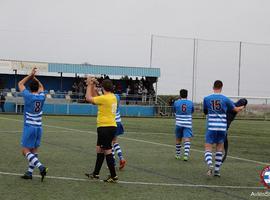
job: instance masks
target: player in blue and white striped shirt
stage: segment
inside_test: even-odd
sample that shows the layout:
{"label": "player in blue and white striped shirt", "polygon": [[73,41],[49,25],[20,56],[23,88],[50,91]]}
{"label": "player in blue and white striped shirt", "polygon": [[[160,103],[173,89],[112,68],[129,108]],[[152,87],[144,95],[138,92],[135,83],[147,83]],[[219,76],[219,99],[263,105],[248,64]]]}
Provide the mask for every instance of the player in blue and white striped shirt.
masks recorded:
{"label": "player in blue and white striped shirt", "polygon": [[120,135],[124,134],[124,129],[121,121],[120,108],[120,99],[119,95],[115,94],[117,100],[117,104],[116,117],[115,119],[117,124],[117,130],[112,142],[113,144],[112,152],[114,156],[115,151],[117,153],[119,160],[119,169],[122,170],[124,168],[126,164],[126,160],[124,159],[122,151],[120,146],[117,140],[117,137]]}
{"label": "player in blue and white striped shirt", "polygon": [[[224,147],[224,141],[226,137],[227,131],[227,114],[226,116],[227,111],[232,111],[237,112],[241,111],[244,107],[243,106],[239,107],[235,107],[234,103],[227,97],[221,94],[222,89],[223,85],[222,81],[219,80],[215,81],[213,86],[214,94],[208,96],[204,98],[203,104],[203,108],[204,112],[207,116],[207,127],[205,139],[206,139],[205,146],[205,161],[208,166],[207,176],[211,176],[213,172],[213,167],[214,169],[214,176],[220,177],[220,169],[222,162],[222,158]],[[215,169],[213,166],[212,159],[212,148],[213,144],[216,144],[215,165]]]}
{"label": "player in blue and white striped shirt", "polygon": [[174,103],[174,110],[176,118],[175,137],[176,135],[176,153],[175,157],[176,159],[180,159],[181,155],[181,147],[182,137],[184,141],[184,156],[182,160],[187,161],[189,157],[190,148],[191,144],[191,138],[193,137],[192,126],[192,114],[194,111],[194,106],[192,101],[188,100],[187,101],[188,91],[184,89],[180,89],[180,99],[176,100]]}
{"label": "player in blue and white striped shirt", "polygon": [[[42,134],[42,110],[45,100],[44,88],[40,81],[35,77],[36,72],[36,68],[34,68],[31,73],[31,74],[22,79],[18,84],[19,89],[24,99],[24,125],[22,137],[21,142],[23,155],[25,156],[29,163],[28,169],[22,177],[24,179],[32,179],[32,174],[35,167],[36,167],[40,170],[41,180],[42,182],[46,174],[48,169],[38,160],[38,156],[37,152],[40,145],[41,138]],[[31,80],[29,84],[30,91],[25,88],[25,84]]]}

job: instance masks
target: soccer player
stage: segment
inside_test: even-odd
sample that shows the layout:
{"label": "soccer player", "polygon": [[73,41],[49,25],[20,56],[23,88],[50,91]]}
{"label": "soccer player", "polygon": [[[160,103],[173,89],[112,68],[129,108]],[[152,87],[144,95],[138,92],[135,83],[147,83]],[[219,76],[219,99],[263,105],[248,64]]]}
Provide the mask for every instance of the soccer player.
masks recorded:
{"label": "soccer player", "polygon": [[84,174],[89,178],[98,180],[100,171],[105,157],[106,157],[107,165],[110,172],[110,176],[103,182],[115,183],[118,181],[118,177],[116,174],[113,155],[112,154],[112,141],[114,137],[117,130],[116,119],[117,101],[116,96],[112,93],[113,89],[113,85],[111,80],[107,79],[103,80],[102,85],[103,95],[98,96],[95,87],[96,83],[97,85],[97,80],[89,77],[87,80],[87,84],[86,99],[89,102],[98,106],[97,123],[97,141],[96,150],[97,154],[95,167],[93,172]]}
{"label": "soccer player", "polygon": [[[213,167],[214,169],[214,176],[220,177],[220,169],[222,162],[222,158],[224,147],[224,141],[226,137],[227,125],[227,120],[226,115],[227,111],[232,111],[237,112],[241,111],[244,107],[235,107],[234,103],[230,99],[223,95],[221,93],[223,85],[222,81],[218,80],[214,82],[213,88],[214,94],[208,96],[204,98],[203,104],[203,108],[204,112],[207,116],[207,129],[205,137],[206,140],[205,145],[205,162],[207,163],[208,167],[207,175],[210,176],[213,174]],[[216,143],[215,165],[215,169],[213,166],[212,157],[212,147]]]}
{"label": "soccer player", "polygon": [[126,163],[126,160],[124,159],[122,151],[120,146],[117,140],[117,137],[120,135],[124,134],[124,130],[123,126],[121,122],[120,107],[120,98],[116,93],[115,95],[117,100],[117,104],[116,117],[117,130],[114,137],[112,142],[113,144],[112,153],[114,157],[114,152],[116,152],[118,156],[119,160],[119,169],[121,170],[125,167]]}
{"label": "soccer player", "polygon": [[[226,137],[224,143],[224,155],[222,159],[222,164],[225,161],[228,153],[229,144],[228,143],[228,130],[232,122],[232,120],[233,122],[235,118],[237,114],[237,113],[233,111],[227,111],[227,132]],[[241,99],[240,99],[236,102],[234,103],[236,107],[242,106],[246,107],[246,106],[248,103],[247,99],[243,98]]]}
{"label": "soccer player", "polygon": [[180,160],[181,156],[181,147],[182,137],[184,141],[184,153],[183,160],[188,162],[191,143],[191,139],[193,135],[192,128],[192,114],[194,111],[194,106],[192,101],[188,100],[187,101],[188,91],[184,89],[180,89],[180,99],[176,100],[174,103],[174,110],[176,118],[175,137],[176,135],[176,153],[175,158]]}
{"label": "soccer player", "polygon": [[[18,83],[19,89],[24,99],[24,125],[21,143],[22,147],[22,152],[24,156],[25,156],[29,163],[28,169],[25,173],[21,178],[26,179],[32,179],[32,174],[35,167],[36,167],[40,170],[41,180],[42,182],[46,175],[48,170],[38,159],[38,149],[40,145],[42,134],[42,110],[45,99],[44,88],[40,81],[35,77],[36,72],[36,68],[33,68],[32,72]],[[25,84],[31,80],[29,84],[30,91],[25,88]]]}

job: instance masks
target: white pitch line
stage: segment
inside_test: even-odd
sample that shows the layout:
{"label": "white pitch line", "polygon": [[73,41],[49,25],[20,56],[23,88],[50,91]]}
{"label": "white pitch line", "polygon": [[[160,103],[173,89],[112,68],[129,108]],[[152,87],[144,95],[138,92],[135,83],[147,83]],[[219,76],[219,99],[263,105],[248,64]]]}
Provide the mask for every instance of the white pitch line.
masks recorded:
{"label": "white pitch line", "polygon": [[[163,135],[170,136],[171,134],[159,132],[139,132],[129,131],[125,133],[130,134],[136,133],[134,134],[150,135]],[[0,133],[5,133],[9,132],[14,133],[20,133],[23,131],[21,130],[0,130]],[[251,138],[255,138],[255,136],[243,136],[233,135],[228,136],[231,138],[247,138],[247,139]],[[46,133],[56,133],[60,132],[63,133],[68,131],[69,132],[74,131],[72,130],[58,131],[54,131],[46,130]],[[270,139],[270,137],[266,137],[260,136],[262,137],[258,136],[258,137],[256,135],[256,138],[260,138],[260,139],[265,138]],[[196,134],[196,135],[193,136],[195,137],[205,137],[204,135],[200,135]]]}
{"label": "white pitch line", "polygon": [[[174,136],[174,133],[171,134],[159,132],[139,132],[129,131],[125,133],[129,134],[127,133],[132,133],[146,135],[146,134],[149,135],[164,135],[169,136],[173,134]],[[229,135],[230,138],[247,138],[245,139],[256,138],[263,139],[265,138],[270,139],[270,137],[258,136],[245,136],[233,135]],[[205,137],[205,135],[194,134],[194,137]]]}
{"label": "white pitch line", "polygon": [[[154,142],[143,140],[142,140],[131,138],[120,136],[120,138],[127,140],[133,141],[150,144],[161,146],[170,147],[176,147],[173,145],[166,144]],[[96,132],[90,131],[81,130],[77,129],[73,129],[59,126],[56,126],[43,124],[43,126],[60,129],[65,130],[81,132],[86,133],[90,133],[96,135]],[[232,156],[228,156],[226,157],[231,158],[236,160],[240,160],[242,161],[254,163],[262,165],[270,165],[270,163],[262,162],[248,159],[244,158],[236,157]],[[0,117],[0,119],[8,120],[13,121],[22,122],[22,120],[11,119],[9,118]],[[204,151],[196,149],[191,149],[191,151],[197,152],[204,153]]]}
{"label": "white pitch line", "polygon": [[[123,184],[140,185],[160,186],[167,186],[172,187],[170,186],[179,187],[183,187],[202,188],[215,188],[234,189],[265,189],[264,187],[248,186],[241,186],[223,185],[206,185],[200,184],[198,185],[194,184],[166,183],[162,183],[144,182],[140,182],[122,181],[118,181],[119,184]],[[50,176],[46,176],[46,179],[52,179],[59,180],[70,181],[89,182],[91,181],[88,179],[77,178],[69,177]],[[0,175],[17,176],[22,176],[22,174],[5,172],[0,172]],[[39,177],[41,176],[35,175],[33,176],[35,177]],[[98,182],[103,182],[102,180]]]}

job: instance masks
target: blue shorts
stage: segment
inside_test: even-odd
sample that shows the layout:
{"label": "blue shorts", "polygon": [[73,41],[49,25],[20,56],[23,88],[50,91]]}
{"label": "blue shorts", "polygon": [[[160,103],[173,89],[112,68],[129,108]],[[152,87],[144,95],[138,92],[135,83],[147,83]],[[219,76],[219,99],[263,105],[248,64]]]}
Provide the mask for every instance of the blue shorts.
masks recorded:
{"label": "blue shorts", "polygon": [[182,127],[178,126],[176,126],[175,129],[175,134],[176,138],[189,138],[193,137],[193,133],[191,128]]}
{"label": "blue shorts", "polygon": [[42,135],[42,127],[34,126],[25,125],[23,131],[22,137],[21,139],[21,143],[22,147],[31,148],[36,148],[40,146],[41,139]]}
{"label": "blue shorts", "polygon": [[121,122],[117,122],[117,130],[115,134],[115,137],[120,135],[124,134],[124,130],[123,126]]}
{"label": "blue shorts", "polygon": [[227,132],[225,131],[213,131],[207,130],[205,137],[206,143],[211,144],[217,144],[224,143],[224,142],[226,138]]}

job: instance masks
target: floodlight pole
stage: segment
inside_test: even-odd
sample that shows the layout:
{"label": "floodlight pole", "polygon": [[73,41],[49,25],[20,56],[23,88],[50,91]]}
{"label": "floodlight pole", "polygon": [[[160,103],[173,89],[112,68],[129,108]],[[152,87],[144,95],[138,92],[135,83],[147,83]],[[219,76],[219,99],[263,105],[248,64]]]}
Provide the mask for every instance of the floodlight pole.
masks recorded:
{"label": "floodlight pole", "polygon": [[196,52],[197,54],[196,49],[196,40],[194,37],[193,42],[194,40],[193,47],[193,61],[192,76],[192,101],[196,100],[195,99],[195,95],[196,83],[195,84],[196,78],[196,68],[195,70],[196,66],[196,55],[197,57]]}
{"label": "floodlight pole", "polygon": [[152,63],[153,49],[153,39],[154,35],[152,33],[151,35],[151,40],[150,53],[150,68],[152,67]]}
{"label": "floodlight pole", "polygon": [[240,85],[241,81],[240,83],[241,79],[241,69],[242,55],[242,43],[240,40],[239,47],[239,58],[238,73],[238,90],[237,95],[240,96]]}

